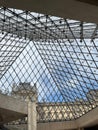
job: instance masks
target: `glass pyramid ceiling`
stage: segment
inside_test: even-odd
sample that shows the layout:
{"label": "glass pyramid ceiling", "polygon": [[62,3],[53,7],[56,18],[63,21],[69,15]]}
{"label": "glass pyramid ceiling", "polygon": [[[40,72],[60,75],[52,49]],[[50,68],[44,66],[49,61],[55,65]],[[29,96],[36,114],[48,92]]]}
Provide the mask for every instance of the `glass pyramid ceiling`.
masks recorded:
{"label": "glass pyramid ceiling", "polygon": [[[18,89],[21,95],[21,88],[24,89],[23,99],[26,99],[28,96],[32,101],[33,95],[27,89],[29,86],[30,91],[33,91],[35,85],[37,97],[37,102],[38,122],[55,121],[72,120],[78,118],[94,108],[98,105],[98,30],[98,25],[93,23],[89,23],[62,18],[25,11],[13,9],[2,7],[0,10],[0,72],[0,87],[1,93],[13,96],[13,86]],[[26,85],[30,83],[30,86]],[[16,94],[14,91],[14,96]]]}

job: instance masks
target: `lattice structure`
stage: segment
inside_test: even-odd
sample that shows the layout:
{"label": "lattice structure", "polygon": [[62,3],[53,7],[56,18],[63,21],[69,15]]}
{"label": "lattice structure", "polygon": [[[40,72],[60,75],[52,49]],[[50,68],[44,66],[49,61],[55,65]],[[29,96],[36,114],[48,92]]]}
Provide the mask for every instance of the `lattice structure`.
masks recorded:
{"label": "lattice structure", "polygon": [[[34,13],[28,11],[24,11],[13,9],[3,8],[3,6],[0,10],[0,72],[0,85],[1,93],[12,95],[13,85],[21,92],[20,83],[30,83],[29,90],[32,91],[34,87],[32,86],[36,83],[37,99],[38,122],[54,121],[71,120],[78,118],[94,108],[98,105],[98,43],[98,27],[96,24],[77,21],[46,15]],[[28,96],[31,100],[33,95],[29,94],[26,86],[23,86],[25,94],[24,99]]]}

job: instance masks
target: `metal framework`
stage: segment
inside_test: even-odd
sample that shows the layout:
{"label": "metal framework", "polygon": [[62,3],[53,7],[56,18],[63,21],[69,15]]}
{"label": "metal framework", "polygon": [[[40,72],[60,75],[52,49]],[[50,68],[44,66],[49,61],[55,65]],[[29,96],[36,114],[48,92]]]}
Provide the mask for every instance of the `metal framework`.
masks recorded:
{"label": "metal framework", "polygon": [[[19,10],[2,7],[0,10],[0,85],[1,93],[5,94],[12,95],[12,88],[13,84],[21,92],[20,83],[31,83],[32,85],[29,86],[31,92],[33,90],[33,83],[34,85],[36,82],[37,99],[38,122],[54,121],[71,120],[78,118],[94,108],[98,105],[98,25],[91,23],[87,23],[82,21],[78,21],[46,15]],[[32,94],[28,92],[26,86],[23,86],[25,94],[24,99],[28,96],[32,101]]]}

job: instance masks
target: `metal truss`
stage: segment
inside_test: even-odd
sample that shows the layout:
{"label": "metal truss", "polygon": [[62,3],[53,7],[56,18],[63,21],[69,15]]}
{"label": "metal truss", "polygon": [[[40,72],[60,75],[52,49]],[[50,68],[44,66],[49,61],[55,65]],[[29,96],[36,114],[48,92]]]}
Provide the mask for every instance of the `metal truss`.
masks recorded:
{"label": "metal truss", "polygon": [[88,23],[81,21],[69,20],[69,19],[29,12],[30,11],[24,11],[2,7],[0,10],[0,72],[0,85],[1,93],[17,97],[17,93],[19,99],[21,94],[22,95],[21,99],[26,100],[27,96],[31,101],[36,100],[37,104],[38,122],[55,121],[72,120],[84,115],[89,111],[97,107],[98,103],[98,43],[98,25],[92,23]]}

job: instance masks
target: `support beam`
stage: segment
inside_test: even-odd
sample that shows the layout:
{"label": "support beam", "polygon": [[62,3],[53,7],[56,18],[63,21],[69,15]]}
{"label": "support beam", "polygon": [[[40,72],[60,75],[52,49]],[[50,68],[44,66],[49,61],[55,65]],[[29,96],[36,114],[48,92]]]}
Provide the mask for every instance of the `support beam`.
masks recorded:
{"label": "support beam", "polygon": [[16,120],[24,117],[27,116],[28,110],[27,111],[28,106],[27,102],[23,101],[25,102],[18,100],[20,99],[13,98],[13,97],[1,94],[0,95],[0,124],[8,123],[8,122]]}
{"label": "support beam", "polygon": [[63,121],[59,122],[54,122],[42,123],[38,123],[37,128],[37,130],[71,130],[79,128],[78,127],[75,121]]}
{"label": "support beam", "polygon": [[27,106],[28,108],[27,102],[21,101],[17,99],[10,96],[5,95],[1,94],[0,95],[0,108],[5,109],[6,111],[6,109],[11,111],[16,112],[23,114],[27,114]]}

